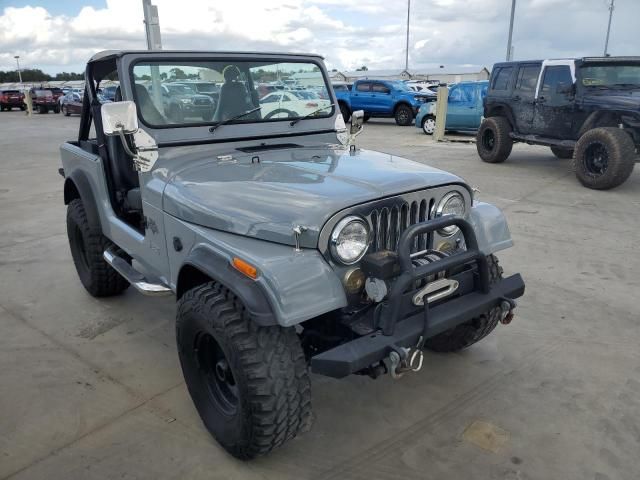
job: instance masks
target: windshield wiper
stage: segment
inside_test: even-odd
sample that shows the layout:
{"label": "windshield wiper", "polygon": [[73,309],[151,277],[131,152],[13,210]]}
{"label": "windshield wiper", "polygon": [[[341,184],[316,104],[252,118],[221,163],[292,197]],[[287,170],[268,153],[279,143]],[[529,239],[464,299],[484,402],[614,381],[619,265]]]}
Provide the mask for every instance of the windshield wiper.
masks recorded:
{"label": "windshield wiper", "polygon": [[244,112],[240,114],[223,121],[220,122],[214,125],[209,128],[209,132],[212,133],[219,127],[230,123],[236,120],[255,112],[259,111],[262,107],[260,106]]}
{"label": "windshield wiper", "polygon": [[332,104],[322,107],[305,115],[301,117],[296,118],[290,122],[290,126],[293,126],[300,121],[304,119],[306,119],[322,111],[335,106],[336,105],[332,103]]}

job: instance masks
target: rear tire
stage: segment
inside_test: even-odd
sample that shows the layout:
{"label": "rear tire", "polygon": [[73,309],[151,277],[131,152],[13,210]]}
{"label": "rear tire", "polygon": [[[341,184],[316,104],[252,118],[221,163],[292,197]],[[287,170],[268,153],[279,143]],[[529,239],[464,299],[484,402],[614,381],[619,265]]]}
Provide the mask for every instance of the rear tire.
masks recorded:
{"label": "rear tire", "polygon": [[40,105],[38,109],[38,110],[40,114],[44,114],[48,113],[48,110],[46,106]]}
{"label": "rear tire", "polygon": [[59,114],[60,112],[60,107],[58,106],[53,109],[53,110],[55,114]]}
{"label": "rear tire", "polygon": [[[491,333],[497,325],[500,319],[501,310],[498,306],[471,320],[428,339],[425,343],[425,348],[437,352],[454,352],[466,348],[479,341]],[[501,280],[503,271],[499,264],[497,257],[490,254],[487,258],[489,269],[489,276],[490,284],[493,285]]]}
{"label": "rear tire", "polygon": [[576,176],[583,185],[589,188],[601,190],[610,189],[618,186],[625,182],[632,173],[636,158],[636,151],[634,143],[630,135],[620,128],[612,127],[602,127],[587,131],[578,141],[574,150],[573,163]]}
{"label": "rear tire", "polygon": [[371,117],[371,115],[369,114],[365,114],[363,117],[363,123],[365,123],[369,121]]}
{"label": "rear tire", "polygon": [[[67,211],[67,230],[71,253],[79,277],[86,290],[94,297],[105,297],[119,294],[128,288],[129,283],[104,260],[103,253],[107,248],[116,246],[103,235],[100,229],[90,225],[82,201],[78,199],[74,199],[69,203]],[[129,258],[124,252],[116,247],[117,254],[124,258]]]}
{"label": "rear tire", "polygon": [[400,126],[410,126],[413,121],[413,110],[407,104],[402,104],[395,108],[394,116],[396,124]]}
{"label": "rear tire", "polygon": [[550,148],[553,154],[559,159],[569,159],[573,157],[574,150],[572,149],[563,148],[554,146],[551,146]]}
{"label": "rear tire", "polygon": [[209,282],[187,291],[178,302],[176,333],[180,361],[188,389],[197,410],[207,429],[230,454],[240,459],[250,459],[267,453],[310,428],[312,419],[310,383],[305,358],[295,329],[276,326],[258,326],[251,318],[239,299],[225,287],[215,282]]}
{"label": "rear tire", "polygon": [[62,108],[62,112],[64,115],[65,116],[70,116],[70,114],[66,105],[63,105]]}
{"label": "rear tire", "polygon": [[481,124],[476,137],[476,146],[478,153],[482,160],[488,163],[502,163],[508,158],[512,150],[513,140],[509,137],[512,129],[508,120],[503,117],[488,117]]}

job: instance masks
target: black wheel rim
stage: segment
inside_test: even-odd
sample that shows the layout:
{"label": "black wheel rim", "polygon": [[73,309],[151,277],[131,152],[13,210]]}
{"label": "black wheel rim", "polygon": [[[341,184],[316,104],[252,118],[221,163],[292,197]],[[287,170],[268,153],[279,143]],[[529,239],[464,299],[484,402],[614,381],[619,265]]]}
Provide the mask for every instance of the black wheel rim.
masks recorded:
{"label": "black wheel rim", "polygon": [[408,122],[409,116],[406,110],[405,109],[401,109],[398,113],[398,117],[401,123],[404,123]]}
{"label": "black wheel rim", "polygon": [[220,411],[229,416],[236,414],[239,403],[239,391],[232,372],[224,352],[213,336],[204,332],[202,332],[196,336],[194,349],[198,371],[206,388],[210,402]]}
{"label": "black wheel rim", "polygon": [[495,135],[492,129],[487,129],[483,132],[482,139],[482,144],[485,149],[490,151],[494,149],[495,143]]}
{"label": "black wheel rim", "polygon": [[604,144],[596,142],[589,145],[585,151],[583,163],[587,172],[592,175],[597,176],[602,175],[607,171],[609,160],[609,152]]}

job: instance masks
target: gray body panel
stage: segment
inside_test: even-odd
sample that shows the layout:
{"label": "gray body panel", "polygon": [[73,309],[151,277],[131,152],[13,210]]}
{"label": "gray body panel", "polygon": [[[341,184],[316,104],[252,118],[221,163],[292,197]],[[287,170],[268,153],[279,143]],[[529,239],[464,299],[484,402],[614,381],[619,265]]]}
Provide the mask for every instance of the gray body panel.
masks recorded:
{"label": "gray body panel", "polygon": [[[457,176],[392,155],[362,150],[354,152],[336,144],[336,113],[332,117],[307,119],[291,126],[288,121],[263,124],[224,125],[212,134],[206,126],[154,129],[140,125],[160,144],[159,157],[151,172],[139,174],[143,213],[147,220],[142,234],[116,216],[111,204],[102,158],[68,142],[61,146],[62,163],[67,177],[74,173],[85,177],[95,199],[81,198],[93,202],[103,233],[132,257],[145,274],[179,291],[180,270],[199,259],[198,267],[212,278],[220,278],[220,264],[229,267],[232,257],[240,257],[255,266],[260,274],[254,283],[269,303],[275,323],[291,326],[348,304],[340,278],[343,269],[326,258],[326,245],[318,245],[321,229],[336,213],[357,205],[409,192],[432,188],[444,193],[449,185],[471,192]],[[476,202],[466,215],[476,231],[481,249],[486,255],[512,245],[504,215],[494,206]],[[123,99],[132,99],[129,66],[139,58],[158,58],[198,59],[213,55],[209,53],[128,52],[119,54],[119,70]],[[292,227],[299,225],[309,228],[301,237],[301,251],[295,251]],[[295,142],[295,147],[243,152],[238,148],[282,145]],[[287,58],[317,61],[325,76],[326,72],[319,58],[299,55]],[[247,54],[215,53],[216,57],[241,58]],[[216,259],[210,267],[202,264],[202,258]],[[178,237],[183,247],[177,250],[172,242]],[[264,59],[281,57],[275,54],[263,54]],[[231,159],[218,158],[230,155]]]}

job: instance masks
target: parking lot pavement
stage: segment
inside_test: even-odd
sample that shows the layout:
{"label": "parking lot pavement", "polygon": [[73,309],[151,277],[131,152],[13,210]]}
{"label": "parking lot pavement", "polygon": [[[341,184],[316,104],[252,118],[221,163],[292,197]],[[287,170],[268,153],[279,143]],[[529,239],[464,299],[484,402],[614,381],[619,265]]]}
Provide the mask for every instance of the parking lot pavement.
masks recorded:
{"label": "parking lot pavement", "polygon": [[448,355],[427,354],[423,371],[394,381],[387,377],[374,381],[356,376],[340,381],[313,376],[314,430],[268,456],[246,464],[233,460],[214,443],[198,419],[182,379],[175,347],[173,299],[147,299],[130,290],[120,297],[100,301],[86,294],[76,276],[67,245],[58,144],[77,135],[78,118],[51,114],[28,118],[18,111],[0,115],[0,478],[31,479],[304,479],[489,478],[512,479],[637,479],[640,444],[640,304],[640,254],[640,167],[622,187],[601,193],[580,187],[566,160],[557,160],[547,148],[516,145],[511,158],[503,165],[483,164],[470,144],[435,143],[414,128],[396,126],[387,121],[370,120],[357,144],[400,155],[454,172],[479,189],[478,198],[501,206],[508,218],[516,246],[500,255],[506,273],[521,272],[528,286],[513,323],[460,354]]}

